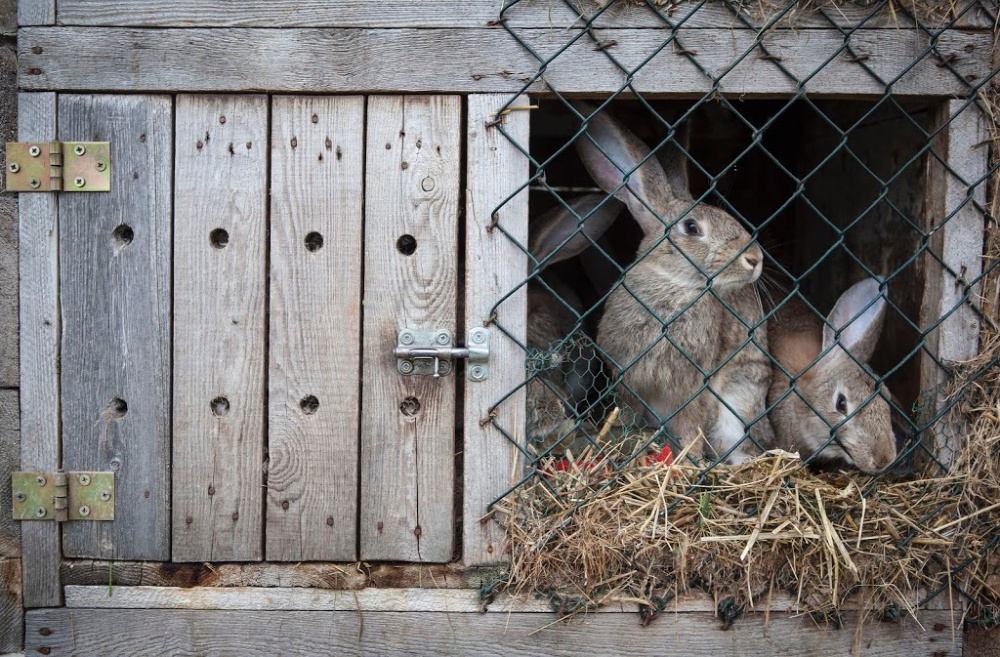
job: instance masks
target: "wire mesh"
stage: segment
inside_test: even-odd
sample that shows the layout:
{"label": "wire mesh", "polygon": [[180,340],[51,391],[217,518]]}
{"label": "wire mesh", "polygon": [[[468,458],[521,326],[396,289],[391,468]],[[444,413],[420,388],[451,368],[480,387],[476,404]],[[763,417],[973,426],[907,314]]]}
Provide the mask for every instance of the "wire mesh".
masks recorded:
{"label": "wire mesh", "polygon": [[[973,0],[929,17],[887,0],[865,3],[858,19],[849,25],[835,5],[818,5],[810,14],[843,39],[840,46],[797,75],[768,44],[768,32],[793,20],[800,3],[775,3],[763,21],[736,2],[665,3],[654,0],[615,0],[588,5],[560,0],[577,20],[561,32],[564,42],[542,49],[515,20],[521,0],[507,1],[498,22],[538,65],[501,113],[522,94],[544,85],[532,121],[532,144],[516,143],[498,120],[494,126],[530,159],[531,175],[509,199],[528,188],[532,207],[529,244],[519,244],[531,262],[521,286],[528,287],[529,311],[523,391],[528,402],[525,427],[492,423],[523,454],[525,467],[504,499],[537,482],[564,506],[581,509],[600,491],[593,488],[571,499],[549,481],[563,471],[613,470],[683,461],[699,469],[688,495],[695,496],[718,469],[776,449],[797,452],[810,469],[871,472],[860,500],[882,485],[947,475],[966,425],[955,419],[969,387],[996,366],[999,350],[957,373],[957,364],[938,352],[941,331],[997,335],[996,310],[984,311],[983,284],[997,276],[998,259],[975,256],[981,267],[957,270],[940,237],[957,224],[987,232],[997,227],[985,191],[997,168],[995,156],[969,180],[944,150],[950,124],[975,112],[991,119],[994,71],[972,80],[938,44],[975,11],[996,20],[995,7]],[[584,43],[607,58],[622,76],[618,90],[586,102],[565,94],[546,76],[553,63]],[[887,79],[854,40],[888,12],[924,43],[910,65]],[[709,5],[726,9],[734,27],[753,34],[752,43],[721,68],[687,45],[690,21]],[[689,61],[706,80],[704,94],[680,101],[643,93],[637,81],[666,53]],[[652,21],[662,38],[633,66],[617,56],[619,44],[600,29],[622,5]],[[796,89],[780,99],[745,100],[723,88],[734,70],[750,59],[767,62]],[[948,585],[929,592],[928,599],[969,579],[991,580],[1000,528],[975,555],[956,550],[939,558],[935,569],[948,574]],[[966,89],[961,101],[896,94],[893,89],[924,60],[948,72]],[[815,97],[808,92],[812,80],[834,61],[852,64],[859,88],[874,82],[882,93],[860,100]],[[988,601],[965,589],[971,621],[997,623],[996,590]],[[933,177],[951,180],[963,197],[930,208]],[[899,550],[914,540],[917,530],[898,537]]]}

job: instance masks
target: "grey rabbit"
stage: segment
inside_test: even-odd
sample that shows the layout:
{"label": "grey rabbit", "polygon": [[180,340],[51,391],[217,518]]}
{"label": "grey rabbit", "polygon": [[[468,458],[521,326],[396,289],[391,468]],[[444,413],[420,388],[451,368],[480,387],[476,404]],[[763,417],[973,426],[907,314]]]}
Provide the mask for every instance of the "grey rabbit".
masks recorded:
{"label": "grey rabbit", "polygon": [[[791,300],[777,312],[772,321],[772,351],[781,368],[775,364],[769,402],[775,406],[771,413],[776,439],[772,446],[799,452],[803,460],[816,453],[819,460],[841,459],[868,473],[881,471],[896,460],[897,440],[892,426],[890,405],[882,395],[889,397],[887,388],[877,395],[879,382],[854,360],[867,363],[873,353],[881,331],[887,303],[876,279],[868,278],[855,284],[842,294],[824,322],[799,299]],[[796,392],[788,392],[791,381],[782,368],[793,376],[800,375],[795,384]],[[836,431],[838,440],[824,447],[833,428],[843,423]]]}
{"label": "grey rabbit", "polygon": [[[576,256],[586,249],[607,230],[624,207],[620,203],[601,194],[590,194],[569,202],[570,210],[560,204],[530,224],[529,231],[529,250],[540,268],[546,285],[531,280],[528,289],[527,345],[541,372],[527,384],[528,439],[536,448],[547,449],[559,440],[570,436],[577,424],[576,410],[593,388],[598,359],[592,343],[583,335],[574,335],[579,316],[584,310],[578,296],[569,285],[547,270],[549,266]],[[592,432],[593,427],[585,422],[584,427]]]}
{"label": "grey rabbit", "polygon": [[[662,165],[638,137],[603,111],[595,115],[589,105],[576,105],[586,118],[586,133],[576,140],[582,162],[600,187],[624,202],[643,232],[636,263],[625,273],[622,283],[609,295],[597,334],[598,344],[619,369],[638,420],[657,425],[665,420],[666,428],[686,446],[702,432],[715,453],[737,463],[759,452],[751,441],[742,439],[748,434],[761,446],[773,441],[773,431],[765,414],[770,375],[766,329],[759,297],[753,284],[762,273],[763,251],[741,224],[725,211],[700,203],[695,205],[689,189],[685,155],[672,143],[667,147]],[[711,376],[710,385],[715,394],[702,389],[706,376],[732,355],[725,365]],[[686,151],[686,129],[676,133],[676,142]],[[761,348],[746,342],[750,327],[759,324],[753,333]],[[720,298],[707,291],[708,273],[712,277],[711,286]],[[719,299],[742,317],[741,321]]]}

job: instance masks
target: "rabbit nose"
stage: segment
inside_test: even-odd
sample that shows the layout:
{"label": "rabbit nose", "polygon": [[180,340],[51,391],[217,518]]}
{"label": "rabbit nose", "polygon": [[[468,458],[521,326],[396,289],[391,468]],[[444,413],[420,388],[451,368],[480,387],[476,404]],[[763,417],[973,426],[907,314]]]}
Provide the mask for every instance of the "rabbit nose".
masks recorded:
{"label": "rabbit nose", "polygon": [[745,254],[743,257],[743,261],[747,268],[751,270],[755,269],[760,261],[760,259],[757,255]]}

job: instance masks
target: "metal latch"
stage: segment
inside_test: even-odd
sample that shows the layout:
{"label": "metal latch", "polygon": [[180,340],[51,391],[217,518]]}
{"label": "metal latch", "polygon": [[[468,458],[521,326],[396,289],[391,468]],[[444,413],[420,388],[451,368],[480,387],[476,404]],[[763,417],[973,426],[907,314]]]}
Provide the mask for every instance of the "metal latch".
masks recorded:
{"label": "metal latch", "polygon": [[114,520],[115,484],[113,472],[53,472],[12,472],[13,520],[43,520],[63,522],[69,520]]}
{"label": "metal latch", "polygon": [[78,192],[110,192],[111,163],[109,142],[56,142],[7,142],[6,147],[6,191],[11,192],[34,192],[55,191]]}
{"label": "metal latch", "polygon": [[489,349],[490,337],[488,329],[475,327],[468,331],[469,347],[453,347],[453,334],[448,329],[403,329],[399,331],[397,345],[394,351],[397,361],[397,368],[400,373],[406,375],[430,375],[436,378],[448,375],[453,370],[452,361],[463,358],[467,359],[468,363],[466,370],[467,378],[472,381],[485,381],[489,375]]}

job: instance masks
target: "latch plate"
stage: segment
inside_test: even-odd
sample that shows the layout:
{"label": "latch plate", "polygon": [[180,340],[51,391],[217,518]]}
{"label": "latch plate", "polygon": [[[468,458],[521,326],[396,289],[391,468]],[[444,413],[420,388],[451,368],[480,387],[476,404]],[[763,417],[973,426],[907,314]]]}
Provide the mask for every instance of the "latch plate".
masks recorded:
{"label": "latch plate", "polygon": [[416,375],[439,377],[451,374],[453,367],[452,361],[462,358],[467,359],[466,375],[468,380],[478,382],[489,378],[489,350],[490,338],[489,331],[482,327],[473,327],[467,332],[469,344],[467,347],[454,347],[452,331],[445,329],[403,329],[398,332],[397,343],[394,353],[397,359],[397,369],[401,374],[409,376]]}
{"label": "latch plate", "polygon": [[88,520],[110,521],[114,519],[115,489],[114,472],[75,471],[71,472],[12,472],[13,520],[45,520],[49,521]]}
{"label": "latch plate", "polygon": [[55,142],[7,142],[6,147],[6,190],[10,192],[36,192],[55,191],[78,192],[110,192],[111,169],[110,142]]}

